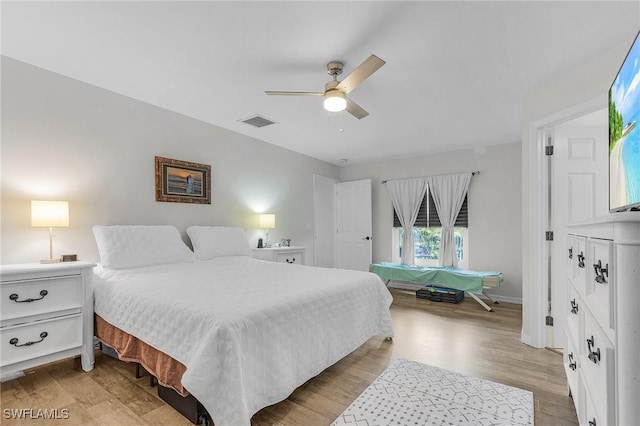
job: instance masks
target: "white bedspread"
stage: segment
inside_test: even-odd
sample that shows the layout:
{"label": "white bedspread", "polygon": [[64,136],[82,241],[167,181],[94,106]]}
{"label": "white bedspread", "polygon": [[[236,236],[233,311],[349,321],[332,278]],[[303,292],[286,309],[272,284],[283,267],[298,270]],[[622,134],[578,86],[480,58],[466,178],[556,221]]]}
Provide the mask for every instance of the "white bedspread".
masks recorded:
{"label": "white bedspread", "polygon": [[393,336],[389,307],[393,299],[379,277],[372,273],[321,268],[262,261],[243,256],[237,256],[197,262],[119,270],[96,270],[95,289],[95,312],[107,321],[181,362],[188,368],[181,382],[208,410],[217,426],[249,425],[251,416],[260,409],[285,399],[296,388],[354,350],[374,335]]}

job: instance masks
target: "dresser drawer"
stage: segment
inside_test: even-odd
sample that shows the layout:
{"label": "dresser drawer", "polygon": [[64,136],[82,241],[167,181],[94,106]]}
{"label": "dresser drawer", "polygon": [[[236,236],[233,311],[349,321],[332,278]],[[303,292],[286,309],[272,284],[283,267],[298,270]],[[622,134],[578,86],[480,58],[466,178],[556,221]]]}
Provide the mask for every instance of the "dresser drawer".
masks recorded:
{"label": "dresser drawer", "polygon": [[303,264],[303,259],[304,253],[301,251],[291,251],[293,252],[279,253],[276,256],[276,262],[290,263]]}
{"label": "dresser drawer", "polygon": [[573,279],[572,281],[580,296],[585,296],[586,280],[586,271],[587,263],[586,258],[587,254],[586,241],[586,237],[573,236],[572,254],[573,260],[572,272],[571,272]]}
{"label": "dresser drawer", "polygon": [[567,245],[568,251],[566,256],[567,262],[567,273],[569,282],[573,283],[574,279],[576,265],[575,260],[576,259],[574,245],[574,236],[570,234],[567,237]]}
{"label": "dresser drawer", "polygon": [[614,347],[589,311],[584,311],[584,332],[580,352],[579,364],[584,377],[585,387],[592,396],[591,401],[586,404],[595,408],[596,417],[602,421],[601,425],[615,424],[614,420],[615,414],[615,351]]}
{"label": "dresser drawer", "polygon": [[45,316],[50,317],[52,312],[61,312],[65,314],[81,311],[83,303],[83,282],[81,276],[63,276],[59,277],[7,282],[3,282],[0,292],[0,305],[2,316],[0,327],[4,327],[39,319]]}
{"label": "dresser drawer", "polygon": [[10,327],[0,329],[1,366],[5,367],[15,363],[75,348],[79,348],[83,345],[82,330],[82,314],[77,314]]}
{"label": "dresser drawer", "polygon": [[575,343],[578,339],[578,335],[573,335],[569,332],[567,332],[567,346],[563,354],[563,362],[568,384],[571,391],[576,409],[578,409],[579,403],[579,396],[580,394],[578,390],[579,376],[579,355]]}
{"label": "dresser drawer", "polygon": [[569,332],[573,335],[574,339],[578,340],[580,335],[579,332],[580,318],[582,314],[582,309],[584,309],[584,306],[582,306],[582,300],[576,290],[572,284],[568,284],[567,289],[569,299],[566,303],[567,321],[567,325]]}
{"label": "dresser drawer", "polygon": [[588,266],[586,283],[587,303],[597,322],[603,327],[604,331],[608,334],[610,339],[614,339],[615,321],[614,301],[615,279],[614,272],[612,267],[613,251],[613,245],[611,240],[590,239],[587,244],[587,256]]}
{"label": "dresser drawer", "polygon": [[597,408],[597,406],[595,403],[599,396],[587,390],[586,390],[584,395],[585,399],[584,410],[584,420],[580,422],[581,425],[590,426],[602,426],[615,425],[612,416],[611,420],[608,420],[605,414],[600,412]]}

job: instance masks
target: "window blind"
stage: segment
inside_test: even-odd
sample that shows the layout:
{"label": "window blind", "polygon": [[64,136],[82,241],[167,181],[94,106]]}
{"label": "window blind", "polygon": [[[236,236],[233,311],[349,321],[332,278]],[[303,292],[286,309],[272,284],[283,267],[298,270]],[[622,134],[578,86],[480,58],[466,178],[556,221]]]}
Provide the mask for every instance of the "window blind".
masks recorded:
{"label": "window blind", "polygon": [[[428,190],[421,204],[414,227],[441,227],[442,225],[438,215],[436,207],[430,192]],[[454,227],[468,227],[468,210],[467,195],[466,195],[455,223]],[[393,227],[402,227],[394,208],[394,214]]]}

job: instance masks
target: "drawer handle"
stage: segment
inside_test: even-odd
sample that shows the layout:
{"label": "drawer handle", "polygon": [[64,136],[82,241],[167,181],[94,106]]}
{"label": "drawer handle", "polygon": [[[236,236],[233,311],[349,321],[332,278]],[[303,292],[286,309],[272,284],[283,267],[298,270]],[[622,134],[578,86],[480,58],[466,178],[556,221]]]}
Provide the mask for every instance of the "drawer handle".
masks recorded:
{"label": "drawer handle", "polygon": [[571,313],[573,314],[577,314],[579,309],[578,310],[578,305],[575,300],[574,298],[570,303],[571,305]]}
{"label": "drawer handle", "polygon": [[292,260],[289,260],[287,257],[286,262],[292,264],[290,263],[295,263],[296,259],[294,258],[296,257],[292,258]]}
{"label": "drawer handle", "polygon": [[568,249],[569,253],[569,259],[573,259],[573,248],[571,247]]}
{"label": "drawer handle", "polygon": [[48,293],[48,291],[46,290],[41,290],[39,294],[40,294],[41,298],[30,298],[23,300],[18,300],[19,296],[19,295],[14,293],[9,296],[9,299],[17,303],[28,303],[43,299]]}
{"label": "drawer handle", "polygon": [[598,263],[593,265],[594,266],[595,276],[596,274],[595,280],[596,282],[601,284],[605,284],[608,282],[607,281],[605,277],[605,274],[608,279],[608,262],[603,269],[601,260],[598,260]]}
{"label": "drawer handle", "polygon": [[41,342],[48,336],[48,332],[43,332],[41,333],[40,334],[40,340],[36,341],[30,341],[26,343],[22,344],[18,344],[19,340],[18,338],[12,338],[9,342],[10,344],[15,346],[16,347],[30,346]]}
{"label": "drawer handle", "polygon": [[569,366],[571,370],[575,371],[577,367],[577,363],[574,361],[573,360],[574,357],[573,352],[569,352],[568,355]]}
{"label": "drawer handle", "polygon": [[578,267],[583,268],[585,268],[585,261],[584,263],[585,258],[583,252],[581,252],[577,255],[578,259]]}
{"label": "drawer handle", "polygon": [[594,417],[591,421],[590,419],[588,423],[589,425],[590,426],[597,426],[596,424],[596,420]]}
{"label": "drawer handle", "polygon": [[600,348],[596,348],[596,351],[592,350],[595,346],[594,336],[591,336],[591,338],[586,339],[587,344],[589,353],[588,357],[592,362],[596,364],[599,363],[600,359],[601,359]]}

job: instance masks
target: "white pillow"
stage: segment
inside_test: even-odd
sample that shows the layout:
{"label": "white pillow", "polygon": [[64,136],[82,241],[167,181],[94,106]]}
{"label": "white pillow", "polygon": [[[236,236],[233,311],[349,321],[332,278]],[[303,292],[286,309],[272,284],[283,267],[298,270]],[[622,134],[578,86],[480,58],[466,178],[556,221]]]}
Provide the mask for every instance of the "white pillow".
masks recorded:
{"label": "white pillow", "polygon": [[103,268],[116,269],[137,267],[171,263],[192,262],[197,260],[194,254],[182,240],[179,232],[176,227],[169,225],[154,226],[132,225],[121,225],[105,226],[97,225],[92,228],[96,240]]}
{"label": "white pillow", "polygon": [[192,226],[187,229],[187,233],[192,243],[195,255],[199,260],[206,260],[226,256],[251,256],[251,250],[246,235],[242,229],[233,227],[211,226]]}

